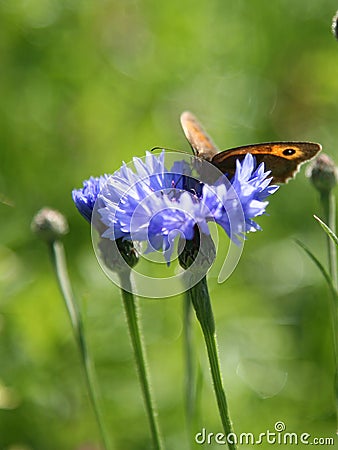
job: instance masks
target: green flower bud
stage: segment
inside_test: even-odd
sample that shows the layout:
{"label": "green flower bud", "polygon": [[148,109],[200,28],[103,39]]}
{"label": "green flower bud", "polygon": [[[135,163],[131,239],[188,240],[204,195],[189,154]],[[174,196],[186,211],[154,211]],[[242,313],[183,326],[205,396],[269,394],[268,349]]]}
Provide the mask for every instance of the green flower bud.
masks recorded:
{"label": "green flower bud", "polygon": [[211,266],[215,258],[216,252],[214,243],[210,235],[202,234],[196,225],[193,239],[189,240],[180,239],[178,246],[179,257],[178,257],[181,267],[186,270],[194,263],[197,271],[201,270],[206,273]]}
{"label": "green flower bud", "polygon": [[132,241],[126,239],[120,238],[116,240],[116,242],[117,246],[123,258],[128,265],[128,266],[132,268],[133,267],[137,264],[139,260],[139,256],[137,250],[136,250]]}
{"label": "green flower bud", "polygon": [[38,211],[38,212],[34,217],[31,224],[31,229],[35,234],[43,240],[48,242],[52,242],[60,238],[64,235],[68,233],[69,229],[67,221],[64,215],[58,211],[46,207]]}
{"label": "green flower bud", "polygon": [[316,189],[320,192],[327,192],[334,188],[338,181],[338,173],[337,168],[335,164],[331,158],[327,154],[321,153],[308,168],[307,175],[311,180]]}
{"label": "green flower bud", "polygon": [[338,40],[338,11],[337,11],[332,20],[332,32],[337,40]]}
{"label": "green flower bud", "polygon": [[139,256],[137,251],[132,241],[127,239],[119,238],[114,241],[106,238],[101,238],[98,244],[98,248],[100,252],[101,257],[105,265],[111,270],[115,272],[119,272],[123,271],[127,269],[126,265],[122,262],[121,256],[126,264],[132,269],[139,261]]}

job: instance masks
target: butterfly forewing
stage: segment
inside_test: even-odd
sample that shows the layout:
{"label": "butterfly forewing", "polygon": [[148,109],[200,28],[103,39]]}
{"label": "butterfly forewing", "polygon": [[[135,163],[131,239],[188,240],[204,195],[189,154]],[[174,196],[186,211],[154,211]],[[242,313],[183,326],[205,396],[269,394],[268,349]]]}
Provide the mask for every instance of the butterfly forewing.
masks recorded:
{"label": "butterfly forewing", "polygon": [[231,177],[235,173],[237,159],[243,159],[246,154],[250,153],[254,155],[258,164],[262,162],[265,164],[265,170],[270,170],[273,178],[272,182],[279,183],[284,183],[298,172],[300,166],[305,162],[315,157],[321,149],[320,145],[316,143],[306,142],[273,142],[271,143],[264,143],[245,146],[223,151],[214,156],[211,162],[224,173]]}
{"label": "butterfly forewing", "polygon": [[195,155],[209,161],[219,152],[219,150],[211,138],[206,132],[195,116],[191,112],[186,111],[181,114],[180,120],[182,128],[187,139]]}

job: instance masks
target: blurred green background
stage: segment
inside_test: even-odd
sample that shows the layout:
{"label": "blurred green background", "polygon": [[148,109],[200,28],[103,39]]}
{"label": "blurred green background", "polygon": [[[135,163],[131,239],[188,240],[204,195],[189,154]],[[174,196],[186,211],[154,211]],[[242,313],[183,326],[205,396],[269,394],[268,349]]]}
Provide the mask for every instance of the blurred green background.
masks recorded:
{"label": "blurred green background", "polygon": [[[337,160],[338,124],[338,45],[331,32],[331,20],[338,6],[337,1],[281,0],[201,0],[197,1],[113,0],[0,0],[0,24],[1,163],[0,168],[1,220],[0,259],[0,450],[38,450],[99,449],[99,440],[67,314],[57,288],[45,246],[30,231],[31,218],[43,205],[57,208],[67,216],[71,229],[64,241],[73,282],[84,311],[88,342],[96,365],[104,412],[115,449],[151,449],[150,439],[118,289],[105,277],[93,253],[89,227],[75,210],[70,191],[89,176],[112,172],[153,146],[162,145],[189,151],[178,122],[182,110],[193,110],[221,148],[273,140],[309,140],[322,143],[324,150]],[[232,277],[220,286],[212,276],[209,282],[215,313],[225,385],[236,431],[258,433],[274,429],[274,422],[284,420],[288,431],[307,432],[314,436],[334,436],[335,428],[333,385],[334,364],[328,290],[317,270],[293,240],[299,237],[326,264],[325,237],[311,215],[321,212],[317,193],[310,185],[303,168],[300,174],[271,197],[268,214],[258,220],[265,231],[250,235],[240,262]],[[142,299],[140,303],[153,386],[167,450],[196,448],[187,433],[184,415],[184,372],[182,332],[182,297],[158,300]],[[209,431],[221,431],[200,330],[194,322],[197,358],[201,367],[200,412],[194,433],[205,427]]]}

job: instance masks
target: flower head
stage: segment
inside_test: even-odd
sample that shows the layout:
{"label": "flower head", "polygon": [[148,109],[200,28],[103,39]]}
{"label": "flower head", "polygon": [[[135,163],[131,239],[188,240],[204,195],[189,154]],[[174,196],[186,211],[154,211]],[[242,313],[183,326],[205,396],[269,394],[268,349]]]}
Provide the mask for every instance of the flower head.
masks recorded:
{"label": "flower head", "polygon": [[192,241],[197,226],[202,234],[209,235],[208,221],[216,221],[235,242],[247,232],[260,229],[259,225],[254,222],[253,218],[263,214],[268,203],[265,199],[277,190],[278,186],[270,186],[269,172],[265,172],[263,163],[257,169],[254,157],[248,153],[242,162],[238,161],[235,175],[231,183],[225,183],[223,176],[214,185],[202,184],[191,176],[191,170],[184,161],[177,161],[169,171],[165,166],[164,161],[164,151],[158,157],[148,152],[145,159],[133,158],[135,171],[124,164],[121,169],[111,176],[99,195],[101,207],[97,210],[106,229],[102,237],[114,240],[121,238],[149,242],[147,251],[162,250],[168,263],[174,246],[173,241],[178,235]]}
{"label": "flower head", "polygon": [[170,258],[172,242],[178,234],[187,232],[186,222],[187,217],[178,205],[183,189],[185,174],[189,173],[189,168],[184,161],[176,162],[171,171],[167,170],[164,163],[164,151],[157,157],[147,151],[145,160],[134,157],[133,161],[136,173],[125,164],[115,174],[110,177],[99,198],[104,207],[99,209],[101,220],[107,229],[102,236],[113,240],[121,238],[148,242],[148,253],[151,249],[162,250]]}

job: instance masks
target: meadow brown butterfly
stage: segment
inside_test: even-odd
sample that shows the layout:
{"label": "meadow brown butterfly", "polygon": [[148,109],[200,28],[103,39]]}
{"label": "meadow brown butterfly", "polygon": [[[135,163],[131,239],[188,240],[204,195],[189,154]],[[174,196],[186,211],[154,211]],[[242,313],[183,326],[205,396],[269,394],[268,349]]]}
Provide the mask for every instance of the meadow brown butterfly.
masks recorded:
{"label": "meadow brown butterfly", "polygon": [[190,112],[185,111],[181,115],[180,120],[185,135],[195,155],[210,162],[230,178],[234,175],[237,159],[243,159],[246,154],[250,153],[255,156],[258,164],[264,162],[266,171],[270,169],[273,183],[285,183],[297,173],[301,164],[315,157],[321,150],[321,145],[316,143],[291,141],[289,142],[273,142],[254,144],[238,147],[223,151],[220,151],[205,131],[195,116]]}

